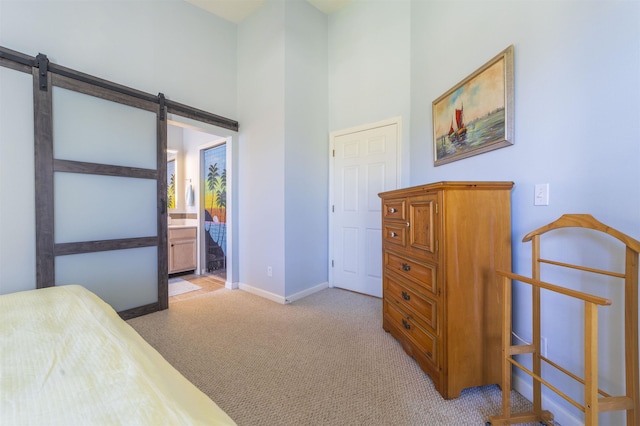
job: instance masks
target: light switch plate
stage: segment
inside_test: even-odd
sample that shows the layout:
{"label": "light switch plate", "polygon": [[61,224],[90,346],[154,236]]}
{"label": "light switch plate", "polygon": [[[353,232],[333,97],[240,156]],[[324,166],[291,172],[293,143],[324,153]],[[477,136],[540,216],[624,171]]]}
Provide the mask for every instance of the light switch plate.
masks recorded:
{"label": "light switch plate", "polygon": [[534,205],[540,206],[545,205],[543,206],[549,205],[549,184],[547,183],[545,184],[535,184],[534,193]]}

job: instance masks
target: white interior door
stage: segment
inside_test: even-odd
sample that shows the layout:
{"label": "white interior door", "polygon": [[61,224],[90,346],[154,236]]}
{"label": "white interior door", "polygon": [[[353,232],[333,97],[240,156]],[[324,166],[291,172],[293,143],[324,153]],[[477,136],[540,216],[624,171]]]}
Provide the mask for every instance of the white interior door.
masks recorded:
{"label": "white interior door", "polygon": [[399,123],[376,126],[359,131],[340,133],[333,137],[332,209],[331,226],[332,239],[331,286],[342,288],[378,297],[382,297],[381,226],[381,202],[377,194],[381,192],[397,188],[398,180],[398,155]]}

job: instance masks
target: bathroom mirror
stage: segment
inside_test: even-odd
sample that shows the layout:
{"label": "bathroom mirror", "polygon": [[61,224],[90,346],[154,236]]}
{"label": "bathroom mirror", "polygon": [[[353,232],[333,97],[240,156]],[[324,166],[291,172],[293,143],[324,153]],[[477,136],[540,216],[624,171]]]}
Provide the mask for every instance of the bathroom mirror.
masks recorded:
{"label": "bathroom mirror", "polygon": [[169,211],[175,211],[178,206],[178,189],[179,185],[177,185],[178,177],[178,151],[169,149],[167,151],[167,207]]}

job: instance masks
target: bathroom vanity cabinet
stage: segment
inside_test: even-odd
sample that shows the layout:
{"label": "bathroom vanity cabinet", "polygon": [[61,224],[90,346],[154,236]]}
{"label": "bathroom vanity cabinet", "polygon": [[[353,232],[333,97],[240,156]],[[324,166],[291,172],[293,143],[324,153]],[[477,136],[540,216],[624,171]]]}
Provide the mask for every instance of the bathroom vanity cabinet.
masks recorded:
{"label": "bathroom vanity cabinet", "polygon": [[168,271],[169,274],[194,270],[197,268],[197,227],[170,227],[168,230]]}

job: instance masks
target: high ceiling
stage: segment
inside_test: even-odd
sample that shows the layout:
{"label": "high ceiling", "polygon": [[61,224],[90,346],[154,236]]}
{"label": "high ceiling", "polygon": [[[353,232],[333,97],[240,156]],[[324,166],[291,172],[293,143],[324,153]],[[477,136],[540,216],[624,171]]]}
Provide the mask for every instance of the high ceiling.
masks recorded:
{"label": "high ceiling", "polygon": [[[240,22],[263,4],[265,0],[183,0],[187,2],[234,23]],[[340,9],[352,0],[305,0],[307,1],[325,14],[330,14]],[[297,0],[286,0],[289,1],[299,1]]]}

